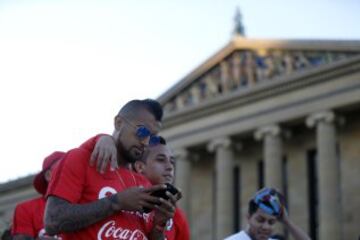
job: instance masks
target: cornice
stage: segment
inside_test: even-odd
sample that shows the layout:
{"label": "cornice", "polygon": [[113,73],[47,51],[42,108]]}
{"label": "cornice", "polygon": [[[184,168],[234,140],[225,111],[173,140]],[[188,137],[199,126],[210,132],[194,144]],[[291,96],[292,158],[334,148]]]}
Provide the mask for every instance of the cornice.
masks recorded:
{"label": "cornice", "polygon": [[178,81],[178,82],[159,97],[156,99],[162,104],[164,104],[175,95],[190,84],[196,79],[215,66],[225,58],[237,50],[247,49],[260,50],[276,49],[281,50],[312,50],[317,51],[321,50],[330,51],[345,51],[360,52],[360,40],[299,40],[285,39],[281,40],[263,39],[252,39],[235,36],[231,41],[206,60],[206,61],[197,67],[183,78]]}
{"label": "cornice", "polygon": [[202,74],[218,64],[220,61],[230,54],[235,50],[234,42],[230,42],[209,58],[203,63],[197,67],[177,83],[163,94],[157,99],[161,104],[163,104],[169,100],[175,94],[193,82],[193,80],[201,76]]}
{"label": "cornice", "polygon": [[290,76],[284,76],[257,85],[250,88],[228,93],[227,95],[221,96],[199,104],[195,106],[191,106],[173,113],[166,115],[163,122],[164,129],[169,128],[175,125],[194,120],[194,119],[209,115],[246,104],[277,95],[312,85],[320,83],[324,81],[330,81],[340,76],[344,76],[355,72],[359,72],[360,66],[360,56],[355,56],[355,57],[315,68],[302,72],[295,73]]}

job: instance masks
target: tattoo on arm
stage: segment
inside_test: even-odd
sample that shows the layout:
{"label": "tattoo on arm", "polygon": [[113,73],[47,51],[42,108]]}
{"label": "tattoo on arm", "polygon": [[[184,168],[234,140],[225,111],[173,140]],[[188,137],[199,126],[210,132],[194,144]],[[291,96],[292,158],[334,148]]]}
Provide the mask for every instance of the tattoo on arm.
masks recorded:
{"label": "tattoo on arm", "polygon": [[82,229],[99,221],[115,213],[113,206],[113,200],[110,200],[110,198],[104,198],[90,203],[82,204],[72,204],[65,200],[54,196],[50,196],[47,201],[45,215],[44,219],[46,232],[51,235],[54,235],[61,232],[70,232]]}

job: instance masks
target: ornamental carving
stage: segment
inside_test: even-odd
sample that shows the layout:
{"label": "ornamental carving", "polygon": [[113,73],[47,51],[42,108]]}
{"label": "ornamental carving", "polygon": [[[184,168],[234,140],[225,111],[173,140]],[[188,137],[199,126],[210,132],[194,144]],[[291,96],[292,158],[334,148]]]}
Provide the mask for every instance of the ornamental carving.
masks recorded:
{"label": "ornamental carving", "polygon": [[274,81],[283,76],[288,76],[296,72],[299,72],[348,58],[356,54],[355,53],[345,52],[311,51],[288,51],[271,49],[269,50],[241,50],[233,53],[211,69],[194,81],[173,98],[165,104],[164,108],[166,112],[172,112],[186,108],[231,92],[252,87],[266,81]]}

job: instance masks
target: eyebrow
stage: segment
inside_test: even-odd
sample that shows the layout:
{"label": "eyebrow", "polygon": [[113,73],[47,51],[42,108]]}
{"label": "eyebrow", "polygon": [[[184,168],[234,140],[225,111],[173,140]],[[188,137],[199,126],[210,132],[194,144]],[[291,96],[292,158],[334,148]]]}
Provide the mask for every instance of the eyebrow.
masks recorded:
{"label": "eyebrow", "polygon": [[166,157],[166,155],[162,153],[158,153],[160,154],[157,154],[157,157],[161,156],[162,157]]}

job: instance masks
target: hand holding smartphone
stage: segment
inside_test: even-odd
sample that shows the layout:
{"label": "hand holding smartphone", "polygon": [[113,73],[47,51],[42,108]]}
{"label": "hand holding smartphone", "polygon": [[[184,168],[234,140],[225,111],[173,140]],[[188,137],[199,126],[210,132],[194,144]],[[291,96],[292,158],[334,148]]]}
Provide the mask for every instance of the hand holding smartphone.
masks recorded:
{"label": "hand holding smartphone", "polygon": [[[169,198],[166,194],[166,192],[170,192],[172,195],[176,195],[179,191],[171,184],[169,183],[165,183],[166,187],[165,189],[158,190],[151,193],[152,196],[156,197],[160,197],[166,200],[170,199]],[[143,211],[146,213],[148,213],[152,211],[152,209],[146,208],[144,206]]]}

